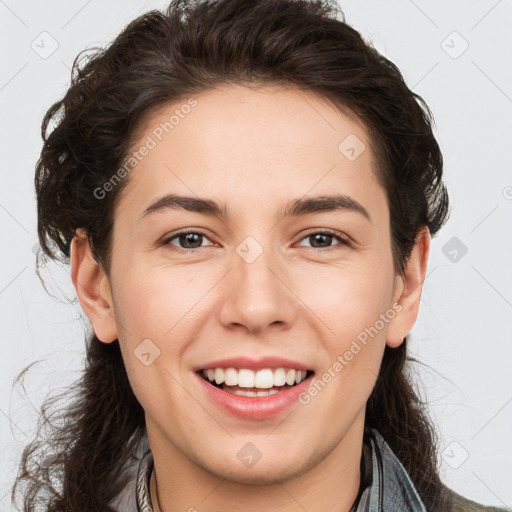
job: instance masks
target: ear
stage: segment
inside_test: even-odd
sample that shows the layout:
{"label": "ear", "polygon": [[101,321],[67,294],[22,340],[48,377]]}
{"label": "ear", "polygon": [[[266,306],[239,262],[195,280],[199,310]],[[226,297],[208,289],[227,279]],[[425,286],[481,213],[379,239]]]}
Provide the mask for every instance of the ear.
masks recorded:
{"label": "ear", "polygon": [[93,257],[89,242],[84,230],[78,229],[70,244],[71,278],[83,310],[91,322],[94,333],[99,340],[105,343],[111,343],[117,339],[117,327],[109,279],[104,270]]}
{"label": "ear", "polygon": [[414,245],[404,271],[404,275],[396,275],[393,297],[393,304],[399,303],[401,308],[388,324],[387,335],[387,345],[392,348],[396,348],[402,344],[405,336],[409,333],[416,321],[419,309],[422,289],[426,274],[430,245],[431,236],[428,228],[425,224],[418,232],[416,236]]}

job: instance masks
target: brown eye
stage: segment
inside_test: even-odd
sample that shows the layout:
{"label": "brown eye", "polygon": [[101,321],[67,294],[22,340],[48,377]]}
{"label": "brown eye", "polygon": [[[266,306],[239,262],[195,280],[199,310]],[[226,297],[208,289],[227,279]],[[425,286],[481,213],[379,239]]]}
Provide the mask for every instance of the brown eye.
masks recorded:
{"label": "brown eye", "polygon": [[[348,245],[348,242],[338,234],[328,231],[318,231],[307,234],[302,240],[309,240],[312,248],[317,249],[334,249],[338,246],[343,246]],[[339,242],[332,245],[333,241],[337,241]]]}
{"label": "brown eye", "polygon": [[191,232],[184,232],[176,234],[169,238],[164,242],[164,245],[171,245],[175,246],[176,244],[170,242],[176,239],[179,243],[178,249],[184,249],[182,250],[192,249],[196,249],[202,247],[204,239],[209,240],[203,233],[190,231]]}

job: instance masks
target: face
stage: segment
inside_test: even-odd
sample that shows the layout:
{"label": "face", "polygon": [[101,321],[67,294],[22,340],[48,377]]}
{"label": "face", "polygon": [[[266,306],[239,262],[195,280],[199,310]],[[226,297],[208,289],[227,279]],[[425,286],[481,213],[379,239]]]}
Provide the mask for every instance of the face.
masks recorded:
{"label": "face", "polygon": [[[169,457],[182,457],[195,467],[221,477],[242,482],[272,482],[285,480],[357,448],[364,424],[364,409],[379,372],[384,347],[406,335],[398,303],[405,281],[393,271],[387,196],[377,180],[371,142],[362,126],[312,94],[292,89],[266,86],[258,89],[231,85],[196,95],[194,108],[181,108],[187,101],[162,108],[145,120],[133,149],[152,146],[131,171],[115,211],[111,273],[101,287],[112,309],[104,321],[93,322],[97,336],[106,343],[118,337],[132,388],[145,411],[150,446]],[[172,129],[162,129],[177,109],[182,113]],[[174,200],[156,202],[172,193]],[[209,383],[208,376],[224,383]],[[318,199],[338,195],[328,202]]]}

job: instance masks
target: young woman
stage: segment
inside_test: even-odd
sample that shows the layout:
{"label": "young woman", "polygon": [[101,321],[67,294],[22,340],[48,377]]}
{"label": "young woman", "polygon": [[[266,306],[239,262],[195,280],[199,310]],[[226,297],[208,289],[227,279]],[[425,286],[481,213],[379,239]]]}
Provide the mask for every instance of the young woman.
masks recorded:
{"label": "young woman", "polygon": [[408,89],[397,67],[362,40],[361,35],[341,20],[335,6],[322,1],[288,0],[175,1],[164,12],[152,11],[131,22],[106,50],[98,51],[83,65],[75,61],[73,82],[63,99],[49,109],[43,123],[44,145],[36,174],[39,240],[46,256],[68,262],[79,301],[94,330],[87,347],[87,365],[71,406],[41,425],[50,432],[48,443],[36,440],[25,449],[13,495],[23,487],[23,507],[28,512],[42,502],[48,511],[340,511],[463,511],[496,510],[470,502],[443,485],[438,473],[434,429],[405,372],[407,335],[416,321],[431,241],[448,216],[448,196],[442,181],[442,155],[432,132],[431,112],[422,98]]}

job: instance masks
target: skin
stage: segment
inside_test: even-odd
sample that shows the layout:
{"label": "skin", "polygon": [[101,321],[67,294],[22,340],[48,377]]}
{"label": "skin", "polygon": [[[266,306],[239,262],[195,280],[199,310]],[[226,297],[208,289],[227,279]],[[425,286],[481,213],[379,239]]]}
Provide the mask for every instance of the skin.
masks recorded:
{"label": "skin", "polygon": [[[385,346],[398,347],[417,319],[431,238],[426,226],[420,230],[403,276],[393,269],[388,208],[385,192],[375,177],[373,148],[364,127],[315,95],[285,87],[227,85],[195,96],[198,104],[133,170],[115,211],[111,276],[94,261],[84,231],[78,230],[71,247],[72,279],[82,306],[100,340],[108,344],[118,339],[133,390],[145,411],[148,436],[155,463],[152,498],[164,512],[189,510],[300,511],[349,510],[358,494],[365,404],[375,383]],[[265,420],[239,419],[220,409],[207,398],[195,379],[192,368],[223,357],[275,355],[303,361],[319,376],[350,348],[353,339],[399,302],[401,310],[306,406],[298,403],[278,417]],[[335,191],[349,196],[366,207],[372,222],[354,211],[323,212],[283,219],[281,212],[289,200],[331,194]],[[222,220],[206,214],[172,208],[138,220],[147,206],[163,194],[172,193],[210,198],[226,204],[229,216]],[[179,104],[170,104],[153,113],[140,128],[140,142],[161,122],[167,121]],[[349,133],[357,136],[367,148],[355,161],[348,160],[337,148]],[[248,235],[262,245],[263,253],[250,264],[235,251]],[[132,353],[143,339],[150,339],[161,353],[148,367]],[[242,464],[235,454],[249,441],[261,451],[263,457],[251,468]],[[180,231],[202,232],[205,236],[192,245],[171,236]],[[347,246],[335,237],[318,241],[310,234],[333,229],[350,242]]]}

